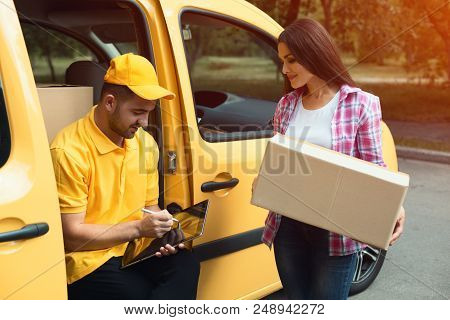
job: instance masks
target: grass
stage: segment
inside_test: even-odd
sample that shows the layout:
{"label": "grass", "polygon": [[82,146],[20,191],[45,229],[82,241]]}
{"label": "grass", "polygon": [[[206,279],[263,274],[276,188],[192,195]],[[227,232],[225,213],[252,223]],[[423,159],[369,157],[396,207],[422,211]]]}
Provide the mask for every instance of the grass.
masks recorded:
{"label": "grass", "polygon": [[450,144],[444,143],[446,142],[431,141],[425,140],[418,138],[410,138],[398,137],[394,137],[394,140],[396,145],[400,145],[408,147],[424,149],[440,151],[450,152]]}
{"label": "grass", "polygon": [[[389,66],[378,66],[371,64],[359,64],[351,72],[361,88],[380,97],[384,120],[391,120],[421,123],[450,123],[450,89],[442,85],[424,85],[408,82],[408,75],[401,67],[393,65]],[[283,79],[277,75],[277,71],[269,59],[241,59],[208,57],[208,59],[200,58],[192,76],[192,82],[195,90],[219,90],[233,93],[238,95],[273,101],[278,101],[283,91]],[[444,141],[431,141],[419,136],[411,137],[394,136],[395,144],[416,148],[445,151],[450,152],[450,145]]]}
{"label": "grass", "polygon": [[[384,119],[389,120],[408,121],[421,123],[450,122],[450,88],[442,85],[426,85],[408,82],[408,75],[401,66],[393,65],[380,66],[369,63],[358,65],[351,69],[351,74],[363,90],[371,92],[380,97]],[[262,57],[258,58],[238,57],[217,57],[209,56],[197,59],[192,77],[192,81],[195,90],[221,90],[244,96],[277,101],[283,92],[283,81],[274,64],[270,59]]]}
{"label": "grass", "polygon": [[421,123],[450,122],[450,88],[442,86],[430,86],[414,84],[362,84],[361,88],[374,94],[380,97],[383,115],[384,119],[390,120],[407,121]]}
{"label": "grass", "polygon": [[[367,63],[355,66],[351,71],[352,75],[364,90],[371,92],[380,97],[384,119],[389,120],[408,121],[421,123],[450,122],[450,88],[442,86],[432,86],[409,83],[394,84],[390,83],[370,83],[363,81],[369,79],[407,79],[407,74],[401,67],[394,65],[379,66]],[[208,56],[197,59],[192,76],[192,81],[195,90],[222,90],[243,96],[275,101],[281,97],[283,90],[283,80],[274,64],[268,57],[220,57]],[[34,63],[34,74],[38,82],[52,82],[48,77],[48,67],[42,59]],[[74,59],[53,59],[58,82],[63,82],[65,70]],[[349,64],[354,61],[347,59],[345,63]]]}
{"label": "grass", "polygon": [[235,94],[240,96],[272,101],[277,102],[281,97],[283,93],[283,84],[282,80],[274,84],[274,80],[241,80],[243,79],[229,81],[204,79],[198,79],[193,83],[194,87],[194,91],[201,90],[223,91]]}
{"label": "grass", "polygon": [[50,74],[50,69],[47,63],[43,58],[39,59],[35,59],[32,63],[33,73],[36,83],[65,83],[65,73],[70,64],[75,61],[88,60],[88,57],[78,57],[76,58],[56,58],[52,59],[55,73],[55,80],[53,81]]}
{"label": "grass", "polygon": [[[408,82],[408,74],[399,66],[393,63],[382,66],[367,63],[355,65],[350,72],[361,88],[380,97],[383,115],[382,119],[421,123],[450,123],[450,88],[442,85],[424,85]],[[194,90],[207,90],[224,91],[247,97],[273,101],[278,101],[283,93],[283,79],[272,60],[265,57],[219,57],[209,56],[197,59],[191,77]],[[397,144],[412,147],[446,151],[450,151],[450,146],[444,142],[430,141],[419,138],[394,137]],[[37,82],[52,82],[48,77],[48,67],[44,60],[37,60],[33,67]],[[65,70],[73,59],[55,59],[54,64],[58,82],[63,82]],[[345,64],[350,64],[355,61],[347,59]]]}
{"label": "grass", "polygon": [[[353,78],[357,81],[365,82],[381,82],[384,80],[390,81],[395,80],[404,80],[420,77],[420,72],[410,72],[408,73],[402,65],[402,62],[395,59],[385,59],[383,66],[372,62],[362,62],[360,63],[353,57],[348,56],[343,58],[344,65],[348,68],[349,72]],[[366,81],[363,79],[367,79]]]}
{"label": "grass", "polygon": [[[380,97],[383,115],[383,119],[388,120],[393,120],[410,122],[425,123],[448,122],[450,126],[450,89],[443,86],[436,86],[432,87],[414,84],[360,84],[361,88]],[[274,101],[276,101],[281,97],[283,89],[283,84],[281,79],[278,83],[272,80],[259,80],[255,79],[251,80],[242,79],[236,80],[230,80],[204,79],[200,78],[193,82],[194,86],[194,90],[221,90],[243,96]]]}

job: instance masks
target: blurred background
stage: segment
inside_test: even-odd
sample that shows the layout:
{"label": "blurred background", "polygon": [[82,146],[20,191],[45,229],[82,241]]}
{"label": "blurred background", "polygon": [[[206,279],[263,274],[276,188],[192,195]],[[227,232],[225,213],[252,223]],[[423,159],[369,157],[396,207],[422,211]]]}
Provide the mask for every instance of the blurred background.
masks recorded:
{"label": "blurred background", "polygon": [[[334,38],[344,62],[359,87],[381,97],[383,117],[393,134],[397,146],[450,151],[450,1],[446,0],[248,0],[254,5],[261,9],[284,27],[301,17],[311,17],[321,22]],[[244,30],[226,26],[208,27],[190,24],[188,31],[189,39],[186,43],[186,55],[194,90],[221,90],[243,96],[273,101],[277,101],[283,93],[283,82],[276,52]],[[78,57],[94,59],[94,54],[75,40],[54,30],[43,32],[33,24],[22,24],[36,80],[40,83],[64,83],[65,69]],[[137,52],[136,42],[113,43],[120,52]]]}
{"label": "blurred background", "polygon": [[381,98],[383,117],[392,131],[397,145],[420,148],[450,151],[450,88],[449,84],[450,68],[450,1],[446,0],[249,0],[268,14],[284,27],[301,17],[311,17],[321,22],[333,37],[344,61],[354,79],[361,88],[377,95]]}

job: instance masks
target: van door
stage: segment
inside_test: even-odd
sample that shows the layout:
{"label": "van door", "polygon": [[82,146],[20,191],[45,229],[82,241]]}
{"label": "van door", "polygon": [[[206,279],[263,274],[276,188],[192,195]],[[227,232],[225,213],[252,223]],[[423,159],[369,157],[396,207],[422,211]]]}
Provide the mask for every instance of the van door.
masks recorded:
{"label": "van door", "polygon": [[[252,183],[258,172],[268,138],[272,136],[270,121],[283,89],[283,79],[280,75],[275,40],[281,29],[272,19],[244,1],[195,1],[195,8],[191,6],[191,1],[160,1],[170,38],[170,45],[165,50],[173,52],[174,61],[177,71],[180,99],[184,121],[188,128],[187,135],[192,197],[194,203],[209,199],[210,203],[205,234],[194,243],[194,250],[202,261],[198,299],[216,299],[259,298],[281,288],[272,252],[260,240],[267,212],[250,204]],[[167,53],[163,59],[171,59]]]}
{"label": "van door", "polygon": [[0,299],[67,299],[63,240],[56,186],[44,123],[27,51],[13,1],[3,0],[0,6],[0,170],[0,263],[1,267],[0,280]]}

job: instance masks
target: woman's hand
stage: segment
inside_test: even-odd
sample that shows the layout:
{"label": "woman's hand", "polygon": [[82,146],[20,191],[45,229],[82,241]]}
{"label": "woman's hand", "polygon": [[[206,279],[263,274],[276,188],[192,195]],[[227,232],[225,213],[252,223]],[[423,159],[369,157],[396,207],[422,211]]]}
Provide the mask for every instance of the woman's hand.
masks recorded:
{"label": "woman's hand", "polygon": [[391,246],[398,240],[400,236],[403,232],[405,220],[405,211],[403,205],[400,210],[400,214],[395,226],[390,243]]}
{"label": "woman's hand", "polygon": [[252,188],[252,194],[255,188],[256,182],[257,184],[258,177],[259,176],[255,177],[254,181],[253,179]]}

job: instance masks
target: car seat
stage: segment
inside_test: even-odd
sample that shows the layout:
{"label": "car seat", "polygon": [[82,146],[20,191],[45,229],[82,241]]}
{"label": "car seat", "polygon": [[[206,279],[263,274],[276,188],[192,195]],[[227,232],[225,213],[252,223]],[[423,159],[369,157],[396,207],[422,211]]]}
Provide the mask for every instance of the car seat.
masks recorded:
{"label": "car seat", "polygon": [[65,76],[66,84],[73,85],[85,86],[89,86],[93,87],[93,101],[96,105],[100,99],[101,91],[103,84],[103,79],[107,69],[107,66],[98,63],[93,61],[75,61],[67,68]]}

